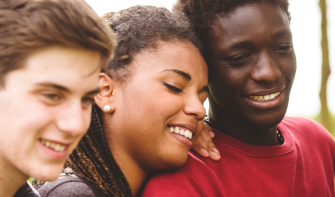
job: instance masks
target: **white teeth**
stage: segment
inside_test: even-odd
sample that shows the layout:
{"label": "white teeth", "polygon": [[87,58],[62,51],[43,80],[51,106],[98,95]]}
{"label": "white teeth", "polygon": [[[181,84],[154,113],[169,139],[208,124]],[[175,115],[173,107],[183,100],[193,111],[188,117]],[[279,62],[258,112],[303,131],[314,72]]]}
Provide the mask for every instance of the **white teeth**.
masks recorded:
{"label": "white teeth", "polygon": [[276,97],[275,94],[271,94],[270,97],[270,99],[274,99]]}
{"label": "white teeth", "polygon": [[191,133],[189,130],[186,130],[185,133],[185,137],[189,138],[189,137]]}
{"label": "white teeth", "polygon": [[181,128],[180,129],[177,125],[175,128],[171,127],[169,129],[170,132],[173,133],[179,134],[186,137],[187,138],[192,139],[192,137],[193,133],[188,130],[185,130]]}
{"label": "white teeth", "polygon": [[42,139],[41,142],[42,144],[49,148],[53,149],[58,152],[61,152],[65,150],[66,146],[61,145],[53,142],[47,141]]}
{"label": "white teeth", "polygon": [[268,94],[270,95],[256,96],[249,96],[250,99],[258,101],[267,101],[275,99],[280,93],[281,92],[276,92],[278,93]]}
{"label": "white teeth", "polygon": [[175,127],[175,133],[178,134],[179,134],[179,127]]}

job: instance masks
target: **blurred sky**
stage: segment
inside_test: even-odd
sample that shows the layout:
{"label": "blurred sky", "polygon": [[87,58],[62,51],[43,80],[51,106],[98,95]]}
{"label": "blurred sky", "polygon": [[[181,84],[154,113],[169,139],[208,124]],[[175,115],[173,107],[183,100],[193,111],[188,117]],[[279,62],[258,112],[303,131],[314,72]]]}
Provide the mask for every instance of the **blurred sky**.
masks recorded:
{"label": "blurred sky", "polygon": [[[291,94],[290,101],[287,113],[289,115],[315,116],[319,113],[320,107],[319,94],[321,79],[321,48],[320,44],[321,38],[321,16],[318,4],[318,0],[290,0],[290,10],[292,18],[291,23],[291,27],[293,35],[293,41],[297,58],[297,72]],[[108,12],[116,12],[122,9],[136,5],[153,5],[167,8],[171,10],[172,6],[175,4],[176,0],[124,0],[120,1],[104,0],[85,0],[98,14],[100,16]],[[335,35],[335,8],[335,0],[328,0],[328,30],[330,53],[330,60],[331,68],[333,72],[329,78],[328,87],[328,101],[329,107],[332,113],[335,114]],[[206,108],[209,103],[205,103]]]}

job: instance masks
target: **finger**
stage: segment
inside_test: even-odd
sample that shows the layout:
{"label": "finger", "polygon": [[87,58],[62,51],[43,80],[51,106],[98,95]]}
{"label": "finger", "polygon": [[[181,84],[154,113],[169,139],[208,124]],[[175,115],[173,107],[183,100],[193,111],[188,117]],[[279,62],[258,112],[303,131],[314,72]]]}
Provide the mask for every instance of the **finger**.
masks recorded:
{"label": "finger", "polygon": [[191,149],[197,154],[203,157],[209,157],[209,155],[210,155],[208,151],[205,151],[207,150],[203,148],[199,143],[200,142],[195,141],[192,146]]}
{"label": "finger", "polygon": [[210,145],[210,149],[208,150],[209,154],[209,158],[214,161],[218,161],[222,158],[221,157],[219,150],[218,150],[213,142],[212,142],[208,145]]}
{"label": "finger", "polygon": [[210,138],[208,132],[207,134],[203,134],[207,132],[202,132],[196,140],[196,141],[199,145],[199,146],[203,148],[207,151],[210,149],[211,149],[210,144],[211,141],[212,143],[212,139]]}
{"label": "finger", "polygon": [[209,132],[210,132],[212,131],[210,127],[207,125],[206,127],[204,124],[203,130],[202,128],[201,134],[205,139],[207,142],[211,142],[212,140],[212,138]]}
{"label": "finger", "polygon": [[213,137],[214,139],[215,135],[210,126],[205,122],[204,123],[203,130],[206,130],[209,134],[212,139]]}
{"label": "finger", "polygon": [[209,158],[213,161],[219,161],[221,159],[221,155],[214,152],[212,150],[209,155]]}

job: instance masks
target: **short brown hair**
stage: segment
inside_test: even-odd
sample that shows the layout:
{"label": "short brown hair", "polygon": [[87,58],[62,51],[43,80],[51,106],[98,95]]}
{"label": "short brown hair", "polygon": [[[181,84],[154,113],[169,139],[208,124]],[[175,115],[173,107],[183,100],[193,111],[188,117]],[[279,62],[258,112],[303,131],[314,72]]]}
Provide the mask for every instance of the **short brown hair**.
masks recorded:
{"label": "short brown hair", "polygon": [[109,61],[113,52],[115,44],[114,38],[114,34],[111,30],[83,0],[0,0],[0,87],[4,85],[4,78],[9,72],[23,67],[25,60],[30,53],[35,50],[52,45],[58,45],[75,48],[81,48],[89,50],[98,51],[101,53],[101,66],[105,66]]}

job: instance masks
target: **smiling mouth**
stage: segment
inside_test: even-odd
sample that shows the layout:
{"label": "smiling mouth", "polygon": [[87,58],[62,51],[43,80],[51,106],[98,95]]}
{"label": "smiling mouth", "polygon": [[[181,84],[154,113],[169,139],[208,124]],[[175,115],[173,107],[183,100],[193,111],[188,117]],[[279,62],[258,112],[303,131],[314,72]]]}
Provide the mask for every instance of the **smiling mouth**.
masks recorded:
{"label": "smiling mouth", "polygon": [[249,96],[247,97],[255,101],[268,101],[272,100],[276,98],[280,95],[280,92],[276,92],[278,93],[268,94],[270,95],[255,96]]}
{"label": "smiling mouth", "polygon": [[193,133],[186,129],[186,130],[183,129],[177,126],[173,127],[169,127],[169,131],[172,133],[175,133],[185,137],[186,138],[190,140],[192,139],[192,137]]}
{"label": "smiling mouth", "polygon": [[44,146],[57,152],[61,152],[65,150],[67,146],[66,146],[53,142],[42,139],[40,139],[40,141]]}

